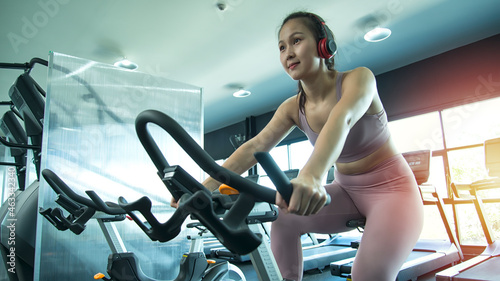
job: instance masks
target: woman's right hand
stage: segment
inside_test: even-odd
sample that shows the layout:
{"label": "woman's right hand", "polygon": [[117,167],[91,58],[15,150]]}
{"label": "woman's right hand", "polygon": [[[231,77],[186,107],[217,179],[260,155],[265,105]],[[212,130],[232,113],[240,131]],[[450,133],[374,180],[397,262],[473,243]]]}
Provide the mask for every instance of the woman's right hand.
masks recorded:
{"label": "woman's right hand", "polygon": [[314,179],[314,178],[298,174],[300,175],[296,178],[291,180],[293,186],[293,190],[289,205],[287,205],[282,198],[277,196],[277,202],[278,206],[286,206],[286,210],[291,213],[304,216],[313,215],[320,211],[324,206],[327,200],[327,194],[325,189],[321,182]]}

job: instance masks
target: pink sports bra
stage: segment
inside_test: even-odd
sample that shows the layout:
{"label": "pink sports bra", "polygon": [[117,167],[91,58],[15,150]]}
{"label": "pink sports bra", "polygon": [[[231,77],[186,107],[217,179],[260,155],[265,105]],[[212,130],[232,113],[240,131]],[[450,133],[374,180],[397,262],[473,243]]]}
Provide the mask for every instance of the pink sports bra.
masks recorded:
{"label": "pink sports bra", "polygon": [[[390,135],[387,124],[388,122],[385,110],[383,110],[376,114],[366,114],[361,117],[355,125],[351,128],[346,140],[344,147],[337,161],[340,163],[347,163],[356,161],[365,157],[376,151],[379,148],[387,141]],[[319,134],[311,129],[304,114],[299,110],[300,127],[314,146],[315,143]],[[336,86],[337,100],[340,100],[341,96],[341,86],[343,73],[338,73]]]}

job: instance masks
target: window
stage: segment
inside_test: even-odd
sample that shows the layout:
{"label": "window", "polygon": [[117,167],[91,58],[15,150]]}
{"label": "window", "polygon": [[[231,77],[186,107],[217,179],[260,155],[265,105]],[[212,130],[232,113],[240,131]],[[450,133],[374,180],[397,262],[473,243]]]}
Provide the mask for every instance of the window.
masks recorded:
{"label": "window", "polygon": [[313,150],[313,147],[309,140],[304,140],[306,141],[301,141],[296,143],[292,143],[290,146],[290,168],[293,169],[300,169],[305,165],[311,154]]}
{"label": "window", "polygon": [[432,112],[430,113],[416,116],[394,121],[389,122],[389,128],[393,139],[400,152],[405,152],[430,149],[433,150],[443,149],[443,137],[438,112]]}
{"label": "window", "polygon": [[500,137],[500,113],[498,109],[500,108],[500,98],[495,98],[487,100],[459,106],[442,111],[443,124],[447,147],[451,148],[476,144],[482,144],[485,140]]}
{"label": "window", "polygon": [[[483,144],[485,140],[500,137],[500,114],[497,110],[500,106],[500,98],[470,103],[440,111],[389,122],[389,127],[397,147],[402,152],[425,149],[433,150],[429,183],[435,185],[441,197],[449,197],[448,190],[451,182],[468,183],[485,178],[486,175]],[[485,243],[484,235],[475,209],[472,204],[462,204],[457,206],[455,215],[451,206],[447,206],[447,213],[450,221],[454,214],[458,221],[458,227],[462,244],[476,245]],[[422,237],[433,237],[445,234],[444,229],[441,229],[438,216],[434,210],[426,208],[426,222]],[[500,225],[496,222],[500,221],[500,203],[484,204],[487,215],[486,219],[491,222],[493,236],[498,238],[500,233]],[[481,191],[481,198],[500,198],[500,189]],[[450,173],[448,180],[446,174],[447,169]]]}

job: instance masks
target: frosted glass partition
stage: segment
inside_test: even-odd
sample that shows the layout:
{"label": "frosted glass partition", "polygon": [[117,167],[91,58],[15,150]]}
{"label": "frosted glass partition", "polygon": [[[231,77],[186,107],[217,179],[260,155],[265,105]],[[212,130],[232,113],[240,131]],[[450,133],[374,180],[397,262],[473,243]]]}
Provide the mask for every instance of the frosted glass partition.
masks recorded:
{"label": "frosted glass partition", "polygon": [[[94,190],[106,201],[117,202],[118,196],[123,196],[130,202],[147,194],[153,201],[154,213],[166,220],[174,210],[169,206],[170,195],[156,173],[156,169],[137,138],[134,125],[136,115],[147,109],[155,109],[166,113],[179,122],[198,143],[202,143],[202,100],[200,88],[137,72],[120,69],[109,65],[56,53],[50,53],[49,68],[43,138],[42,169],[49,168],[61,177],[66,183],[80,194],[85,196],[84,190]],[[69,231],[59,231],[41,216],[38,222],[37,250],[35,265],[35,280],[93,280],[92,275],[99,272],[106,273],[107,260],[110,251],[96,220],[90,220],[82,234],[76,235]],[[136,253],[140,260],[144,272],[151,277],[161,279],[174,279],[178,272],[178,265],[182,254],[189,249],[186,229],[175,239],[166,243],[152,242],[133,221],[127,220],[115,223],[128,250]],[[155,125],[150,125],[151,132],[169,162],[180,165],[196,178],[202,177],[202,171],[167,134]],[[55,194],[46,183],[41,180],[39,206],[43,208],[56,207]]]}

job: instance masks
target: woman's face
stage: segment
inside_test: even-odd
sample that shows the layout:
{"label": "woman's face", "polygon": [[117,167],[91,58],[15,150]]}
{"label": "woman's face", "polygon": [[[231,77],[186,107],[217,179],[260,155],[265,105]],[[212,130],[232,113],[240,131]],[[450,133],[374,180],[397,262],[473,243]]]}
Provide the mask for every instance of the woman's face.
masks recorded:
{"label": "woman's face", "polygon": [[280,60],[283,67],[290,77],[295,80],[302,80],[312,73],[319,69],[320,63],[320,59],[317,52],[317,44],[313,34],[303,23],[303,19],[291,19],[283,25],[279,35],[279,40]]}

